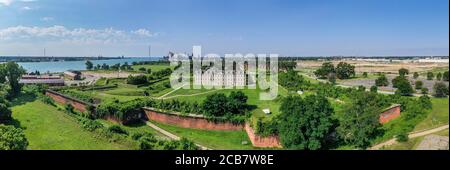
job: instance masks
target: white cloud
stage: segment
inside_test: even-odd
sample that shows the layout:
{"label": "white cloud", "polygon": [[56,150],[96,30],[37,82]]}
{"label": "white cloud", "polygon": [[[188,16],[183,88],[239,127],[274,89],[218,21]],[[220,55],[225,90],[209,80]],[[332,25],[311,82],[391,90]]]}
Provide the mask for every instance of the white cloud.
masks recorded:
{"label": "white cloud", "polygon": [[59,42],[83,44],[95,44],[102,43],[104,44],[117,43],[138,42],[155,36],[158,34],[150,32],[146,29],[140,29],[131,31],[117,30],[112,28],[100,29],[92,29],[80,28],[70,29],[63,26],[59,26],[55,25],[50,27],[33,27],[19,26],[0,29],[0,41],[21,42],[27,42],[27,41],[35,43],[38,42]]}
{"label": "white cloud", "polygon": [[149,37],[155,36],[156,34],[149,31],[150,30],[144,29],[139,29],[135,31],[132,31],[132,33],[140,36]]}
{"label": "white cloud", "polygon": [[52,17],[43,17],[39,20],[47,22],[52,21],[55,19]]}
{"label": "white cloud", "polygon": [[28,6],[25,6],[20,9],[24,10],[32,10],[32,8]]}
{"label": "white cloud", "polygon": [[13,1],[14,0],[0,0],[0,5],[9,6]]}

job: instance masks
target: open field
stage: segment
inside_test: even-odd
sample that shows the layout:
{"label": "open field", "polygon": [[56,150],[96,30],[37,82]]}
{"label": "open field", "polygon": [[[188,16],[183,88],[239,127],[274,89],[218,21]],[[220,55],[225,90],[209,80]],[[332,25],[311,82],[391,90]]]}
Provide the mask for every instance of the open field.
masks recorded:
{"label": "open field", "polygon": [[[391,61],[393,62],[387,61],[367,61],[359,60],[361,61],[353,60],[334,60],[328,62],[332,62],[336,66],[340,62],[346,62],[350,64],[355,65],[355,70],[360,73],[365,72],[372,73],[376,73],[380,72],[385,73],[398,73],[399,68],[404,68],[409,69],[410,73],[417,72],[421,73],[424,72],[436,70],[448,70],[449,66],[448,63],[437,63],[415,62],[410,61],[412,60]],[[300,70],[314,70],[320,67],[323,62],[327,62],[329,61],[313,60],[315,61],[310,60],[306,61],[297,61],[297,68]]]}
{"label": "open field", "polygon": [[184,137],[188,139],[192,140],[199,144],[207,147],[213,149],[223,150],[230,149],[238,150],[255,149],[251,145],[251,143],[247,136],[247,134],[243,131],[216,131],[202,130],[192,129],[180,128],[175,126],[162,124],[151,121],[156,125],[161,128],[180,137]]}
{"label": "open field", "polygon": [[108,140],[98,136],[81,128],[74,118],[52,106],[48,105],[25,96],[16,99],[15,103],[21,105],[17,105],[12,108],[14,121],[16,121],[16,125],[24,128],[25,134],[29,142],[28,149],[35,150],[123,150],[134,149],[128,145],[109,142]]}
{"label": "open field", "polygon": [[[385,150],[415,150],[419,145],[421,143],[425,136],[421,136],[423,137],[419,137],[411,139],[410,139],[406,142],[397,143],[393,145],[383,148]],[[444,136],[448,137],[449,135],[449,131],[447,128],[446,130],[440,131],[436,133],[433,134],[437,135]]]}
{"label": "open field", "polygon": [[449,98],[432,98],[432,100],[433,108],[426,118],[415,127],[414,131],[417,131],[429,129],[436,127],[438,127],[449,123]]}
{"label": "open field", "polygon": [[146,65],[133,65],[132,67],[134,71],[139,71],[139,68],[151,69],[152,72],[155,72],[168,68],[174,69],[174,66],[170,66],[169,64],[150,64]]}

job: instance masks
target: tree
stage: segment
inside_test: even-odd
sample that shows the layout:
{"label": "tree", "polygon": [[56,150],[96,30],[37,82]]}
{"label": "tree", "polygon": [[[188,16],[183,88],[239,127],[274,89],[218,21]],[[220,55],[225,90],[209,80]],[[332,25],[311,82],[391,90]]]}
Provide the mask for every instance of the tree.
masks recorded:
{"label": "tree", "polygon": [[409,70],[404,68],[400,68],[402,69],[399,69],[399,74],[402,78],[403,77],[409,74]]}
{"label": "tree", "polygon": [[138,70],[142,72],[145,72],[146,70],[146,68],[144,67],[140,67]]}
{"label": "tree", "polygon": [[428,94],[429,89],[425,87],[424,86],[421,90],[421,94],[426,95]]}
{"label": "tree", "polygon": [[20,84],[19,83],[19,79],[20,79],[22,75],[26,73],[26,71],[16,63],[14,62],[9,62],[7,63],[6,64],[7,76],[6,76],[8,81],[11,88],[11,96],[14,96],[20,93],[22,85]]}
{"label": "tree", "polygon": [[449,79],[449,71],[445,71],[443,74],[442,80],[445,81],[447,81],[448,83]]}
{"label": "tree", "polygon": [[434,96],[439,98],[446,97],[449,93],[449,89],[447,85],[442,82],[437,82],[433,87],[434,92],[433,95]]}
{"label": "tree", "polygon": [[366,72],[364,72],[362,76],[364,77],[362,78],[367,78],[368,77],[368,73]]}
{"label": "tree", "polygon": [[396,82],[396,86],[397,90],[394,92],[397,94],[399,94],[403,96],[411,96],[414,91],[410,83],[407,79],[403,78],[404,79],[400,79]]}
{"label": "tree", "polygon": [[334,65],[330,62],[327,62],[323,63],[321,67],[314,72],[314,73],[318,78],[323,79],[327,78],[327,76],[331,73],[335,73],[335,69]]}
{"label": "tree", "polygon": [[25,150],[29,144],[22,129],[14,128],[16,127],[10,126],[0,125],[0,150]]}
{"label": "tree", "polygon": [[419,102],[422,108],[428,109],[432,109],[432,103],[430,97],[428,95],[424,95],[420,97],[419,98]]}
{"label": "tree", "polygon": [[226,103],[228,102],[228,98],[222,93],[214,93],[216,94],[209,95],[202,104],[202,106],[201,106],[203,111],[206,116],[216,116],[218,117],[226,115],[228,112],[227,106]]}
{"label": "tree", "polygon": [[378,89],[378,87],[376,86],[371,86],[370,91],[374,93],[377,93]]}
{"label": "tree", "polygon": [[433,80],[434,78],[434,74],[432,72],[428,72],[427,75],[427,80]]}
{"label": "tree", "polygon": [[420,90],[418,89],[422,89],[423,85],[423,82],[421,81],[416,81],[415,84],[415,89]]}
{"label": "tree", "polygon": [[419,76],[420,75],[416,72],[414,72],[413,77],[415,79],[417,79]]}
{"label": "tree", "polygon": [[8,121],[11,120],[11,113],[12,113],[10,109],[8,107],[8,103],[5,101],[1,101],[3,99],[0,99],[0,119],[0,123],[3,123]]}
{"label": "tree", "polygon": [[371,142],[376,136],[378,132],[380,125],[379,120],[379,114],[381,110],[377,100],[377,94],[372,93],[358,92],[359,93],[353,96],[353,101],[344,105],[344,111],[341,113],[344,113],[340,119],[340,124],[337,128],[338,136],[346,143],[361,148],[366,148],[370,146]]}
{"label": "tree", "polygon": [[248,97],[241,91],[232,91],[228,97],[227,108],[228,111],[233,114],[244,114],[246,111],[248,107],[247,103]]}
{"label": "tree", "polygon": [[148,82],[147,79],[148,78],[144,75],[139,75],[135,76],[129,75],[127,79],[127,84],[138,85],[144,84]]}
{"label": "tree", "polygon": [[279,62],[279,68],[280,70],[284,70],[289,71],[287,70],[292,70],[296,67],[297,63],[294,61],[281,61],[283,62]]}
{"label": "tree", "polygon": [[151,74],[152,72],[151,68],[148,68],[147,70],[147,74]]}
{"label": "tree", "polygon": [[93,68],[93,63],[89,60],[87,60],[85,64],[86,65],[86,69],[88,70],[92,70]]}
{"label": "tree", "polygon": [[317,150],[325,147],[324,145],[325,139],[329,136],[332,125],[333,127],[333,122],[331,116],[333,112],[331,105],[326,98],[322,96],[311,95],[303,99],[299,96],[289,96],[283,99],[280,109],[281,114],[279,118],[279,134],[281,143],[285,148],[294,149]]}
{"label": "tree", "polygon": [[440,72],[436,75],[436,79],[439,81],[443,80],[442,79],[442,75],[443,76],[441,72]]}
{"label": "tree", "polygon": [[279,75],[279,84],[291,91],[296,91],[304,89],[305,87],[309,85],[309,82],[304,79],[303,76],[299,75],[296,71],[292,70],[288,70],[287,73],[281,72]]}
{"label": "tree", "polygon": [[0,64],[0,84],[2,84],[6,82],[7,71],[6,68],[6,64]]}
{"label": "tree", "polygon": [[386,76],[384,74],[382,75],[375,80],[375,85],[378,86],[388,86],[389,84],[389,82]]}
{"label": "tree", "polygon": [[352,65],[345,62],[341,62],[337,65],[336,70],[336,74],[339,79],[348,79],[354,76],[355,74],[355,66]]}

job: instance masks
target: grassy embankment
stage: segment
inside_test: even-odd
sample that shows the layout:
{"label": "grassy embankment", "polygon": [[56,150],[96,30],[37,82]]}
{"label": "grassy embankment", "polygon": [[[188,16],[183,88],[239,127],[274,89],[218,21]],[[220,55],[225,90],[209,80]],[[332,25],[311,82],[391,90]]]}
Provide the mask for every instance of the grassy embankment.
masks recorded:
{"label": "grassy embankment", "polygon": [[23,128],[29,143],[28,149],[35,150],[120,150],[133,149],[132,146],[125,144],[111,142],[97,134],[84,130],[75,119],[75,118],[60,110],[55,107],[45,104],[29,96],[22,96],[14,100],[12,109],[13,113],[14,125]]}

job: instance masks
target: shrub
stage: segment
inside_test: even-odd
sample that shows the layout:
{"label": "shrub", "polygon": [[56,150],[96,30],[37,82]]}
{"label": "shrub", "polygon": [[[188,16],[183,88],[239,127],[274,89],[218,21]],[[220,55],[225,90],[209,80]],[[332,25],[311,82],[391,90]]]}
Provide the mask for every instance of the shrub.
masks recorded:
{"label": "shrub", "polygon": [[103,125],[99,122],[95,120],[86,119],[82,119],[80,122],[80,123],[82,127],[83,128],[89,131],[93,131],[100,128],[103,128]]}
{"label": "shrub", "polygon": [[25,136],[25,134],[22,129],[16,128],[12,126],[8,126],[2,125],[0,123],[0,150],[26,150],[27,147],[29,143]]}
{"label": "shrub", "polygon": [[382,75],[375,80],[375,85],[378,86],[388,86],[389,84],[389,82],[386,76],[384,74]]}
{"label": "shrub", "polygon": [[417,79],[419,76],[420,75],[416,72],[414,72],[413,77],[415,79]]}
{"label": "shrub", "polygon": [[423,87],[421,90],[421,92],[423,95],[427,95],[429,90],[428,88]]}
{"label": "shrub", "polygon": [[142,75],[134,76],[130,75],[127,79],[127,84],[138,85],[144,84],[148,82],[147,79],[148,78],[144,75]]}
{"label": "shrub", "polygon": [[432,103],[430,97],[426,96],[428,95],[424,95],[420,97],[419,98],[419,103],[422,107],[423,108],[428,109],[432,109]]}
{"label": "shrub", "polygon": [[422,89],[423,87],[423,82],[421,81],[416,81],[415,84],[415,89]]}
{"label": "shrub", "polygon": [[0,123],[5,122],[11,120],[12,117],[11,116],[12,112],[11,111],[8,107],[8,103],[2,103],[0,100]]}
{"label": "shrub", "polygon": [[442,79],[443,81],[447,81],[448,83],[449,79],[449,71],[445,71],[443,74]]}
{"label": "shrub", "polygon": [[42,95],[40,98],[41,101],[46,104],[53,106],[55,106],[54,100],[50,97],[45,95]]}
{"label": "shrub", "polygon": [[433,80],[434,78],[434,74],[432,72],[428,72],[427,75],[427,80]]}
{"label": "shrub", "polygon": [[362,78],[367,78],[368,77],[368,73],[366,72],[364,72],[362,76],[364,77]]}
{"label": "shrub", "polygon": [[370,91],[374,93],[377,93],[378,89],[378,87],[376,86],[371,86]]}
{"label": "shrub", "polygon": [[443,77],[442,73],[439,72],[436,76],[436,79],[439,81],[443,80],[442,79],[442,75]]}
{"label": "shrub", "polygon": [[449,91],[448,86],[445,84],[441,82],[437,82],[433,87],[434,91],[433,96],[440,98],[445,97],[448,95]]}
{"label": "shrub", "polygon": [[65,110],[69,113],[74,113],[74,108],[70,103],[66,103],[68,104],[65,104]]}
{"label": "shrub", "polygon": [[116,125],[113,125],[107,128],[109,129],[106,129],[110,132],[119,134],[128,135],[128,132],[120,126]]}
{"label": "shrub", "polygon": [[399,142],[407,142],[409,138],[407,133],[401,132],[403,133],[401,133],[396,136],[396,140]]}

